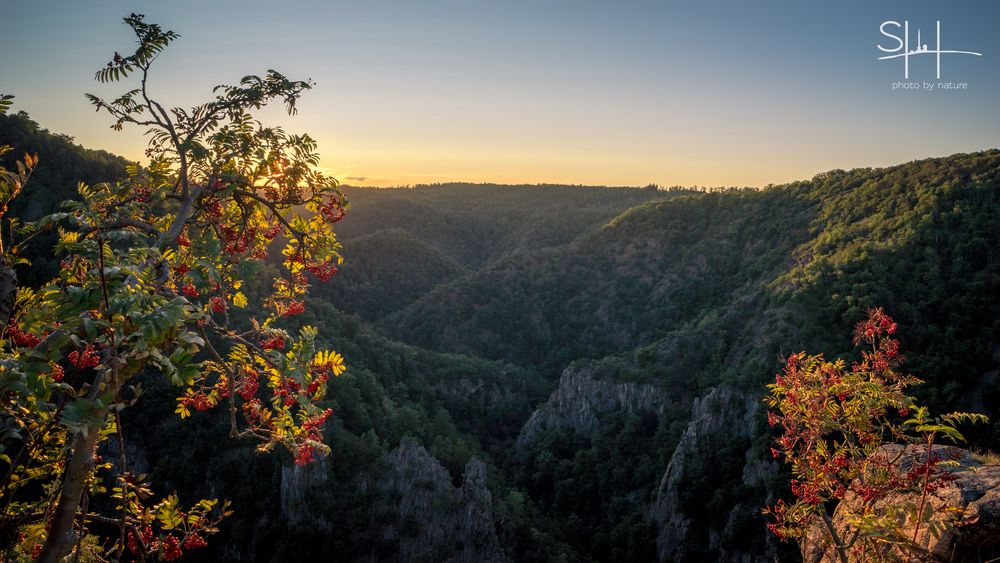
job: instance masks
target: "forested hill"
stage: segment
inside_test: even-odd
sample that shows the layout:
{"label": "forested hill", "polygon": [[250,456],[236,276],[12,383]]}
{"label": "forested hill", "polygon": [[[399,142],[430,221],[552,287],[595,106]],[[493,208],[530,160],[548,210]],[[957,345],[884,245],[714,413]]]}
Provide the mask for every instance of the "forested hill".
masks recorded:
{"label": "forested hill", "polygon": [[374,320],[406,306],[434,287],[506,256],[567,244],[583,233],[596,228],[632,206],[694,192],[683,189],[661,190],[652,185],[645,189],[546,185],[438,184],[408,188],[344,188],[352,209],[337,231],[344,244],[345,263],[336,281],[318,288],[316,294],[367,320]]}
{"label": "forested hill", "polygon": [[0,143],[11,145],[12,151],[0,158],[5,167],[13,167],[13,162],[22,158],[25,153],[39,154],[42,163],[33,174],[27,189],[12,202],[12,211],[28,220],[33,220],[57,206],[63,200],[77,197],[78,182],[93,183],[124,178],[127,161],[106,151],[85,148],[75,143],[71,137],[50,132],[40,126],[24,112],[14,114],[0,115]]}
{"label": "forested hill", "polygon": [[[353,206],[338,227],[346,262],[330,283],[317,285],[304,314],[285,321],[293,332],[303,322],[319,327],[321,344],[343,352],[349,370],[330,382],[327,406],[333,410],[325,435],[334,453],[326,462],[297,469],[287,456],[255,454],[252,445],[227,439],[226,412],[196,412],[183,422],[173,414],[178,390],[153,373],[143,379],[144,394],[125,422],[131,433],[129,459],[159,487],[186,500],[211,495],[231,499],[235,513],[196,561],[334,560],[339,561],[674,561],[794,559],[797,552],[769,536],[759,509],[788,479],[766,453],[770,438],[761,409],[763,386],[779,368],[782,356],[801,350],[851,358],[850,328],[872,306],[883,306],[897,321],[908,369],[928,382],[913,390],[937,412],[972,409],[990,415],[992,423],[967,432],[973,447],[999,449],[1000,437],[1000,150],[910,162],[888,168],[825,172],[805,181],[760,190],[698,191],[557,186],[448,185],[393,189],[347,188]],[[53,211],[58,199],[73,196],[78,181],[96,182],[121,176],[125,161],[47,132],[23,116],[0,117],[0,142],[40,154],[39,168],[15,210],[23,217]]]}
{"label": "forested hill", "polygon": [[681,189],[663,190],[650,186],[644,189],[553,185],[436,184],[406,188],[346,188],[345,192],[352,204],[350,219],[339,230],[341,237],[347,239],[389,228],[401,228],[436,246],[457,262],[468,267],[480,266],[501,255],[568,243],[583,232],[597,227],[626,209],[650,201],[690,191]]}
{"label": "forested hill", "polygon": [[[925,377],[970,386],[997,361],[1000,305],[991,297],[1000,294],[1000,222],[997,215],[1000,198],[1000,151],[989,151],[914,162],[889,168],[826,172],[810,180],[753,192],[693,195],[646,203],[560,247],[508,257],[437,288],[410,306],[389,316],[381,326],[393,336],[418,345],[517,362],[557,372],[575,358],[593,358],[646,345],[673,333],[701,330],[724,310],[795,305],[801,339],[784,345],[824,344],[844,347],[848,329],[871,305],[887,306],[905,325],[904,341],[917,348],[912,358]],[[754,366],[761,371],[756,380],[769,375],[770,366]]]}
{"label": "forested hill", "polygon": [[[831,357],[851,354],[850,329],[871,307],[884,306],[898,321],[908,369],[927,382],[914,391],[937,412],[972,410],[989,414],[992,424],[970,431],[982,449],[1000,447],[1000,300],[1000,150],[923,160],[886,168],[827,171],[809,180],[757,191],[690,195],[641,204],[564,245],[504,257],[437,287],[412,304],[383,318],[377,325],[386,335],[421,347],[512,362],[535,370],[548,380],[562,375],[559,388],[522,432],[521,456],[507,467],[508,473],[550,516],[575,522],[556,533],[598,559],[614,559],[608,554],[639,556],[641,551],[621,551],[623,543],[649,541],[636,538],[642,519],[608,536],[608,528],[644,512],[620,508],[625,498],[651,503],[660,558],[683,559],[708,552],[722,558],[763,553],[765,539],[756,510],[771,491],[762,430],[740,437],[727,424],[745,425],[760,413],[738,402],[715,407],[734,419],[692,419],[682,440],[672,427],[693,415],[667,401],[657,405],[643,398],[659,390],[682,405],[696,398],[723,397],[711,389],[734,389],[751,399],[759,396],[784,355],[798,350],[822,351]],[[579,413],[590,411],[603,404],[605,423],[580,422]],[[736,452],[749,449],[745,463],[719,457],[705,450]],[[573,490],[603,491],[584,499]],[[704,494],[715,497],[706,509]]]}
{"label": "forested hill", "polygon": [[[36,220],[45,214],[55,212],[62,200],[79,198],[77,187],[80,182],[91,184],[123,178],[128,161],[107,151],[88,149],[76,144],[71,137],[51,132],[43,128],[24,112],[12,114],[0,114],[0,145],[11,145],[12,151],[0,157],[0,165],[10,169],[16,168],[14,162],[23,158],[25,153],[38,154],[40,161],[25,189],[10,204],[11,214],[23,220]],[[36,244],[27,248],[26,255],[32,262],[32,268],[22,268],[20,274],[22,282],[35,283],[52,276],[58,264],[48,250],[55,241],[53,234],[45,234],[38,239]]]}

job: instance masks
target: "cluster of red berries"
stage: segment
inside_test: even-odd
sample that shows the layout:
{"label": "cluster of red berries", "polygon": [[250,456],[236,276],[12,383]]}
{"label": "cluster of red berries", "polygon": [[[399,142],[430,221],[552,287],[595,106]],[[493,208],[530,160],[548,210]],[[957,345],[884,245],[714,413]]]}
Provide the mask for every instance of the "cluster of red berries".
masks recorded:
{"label": "cluster of red berries", "polygon": [[250,226],[238,232],[233,228],[229,226],[223,225],[220,229],[225,245],[225,252],[232,254],[241,254],[246,252],[251,246],[256,236],[257,231],[256,227]]}
{"label": "cluster of red berries", "polygon": [[[142,529],[140,534],[143,546],[151,546],[153,531],[150,525],[145,525]],[[127,537],[127,545],[130,552],[134,554],[139,554],[139,547],[134,534],[131,530]]]}
{"label": "cluster of red berries", "polygon": [[190,239],[182,232],[177,238],[177,245],[181,247],[190,247],[191,243]]}
{"label": "cluster of red berries", "polygon": [[189,392],[189,394],[182,397],[179,401],[181,404],[192,408],[198,411],[205,411],[213,408],[216,404],[216,400],[211,396],[207,394],[199,392]]}
{"label": "cluster of red berries", "polygon": [[317,375],[315,377],[307,386],[307,393],[310,395],[314,395],[322,384],[328,381],[328,373],[324,371],[324,372]]}
{"label": "cluster of red berries", "polygon": [[180,548],[180,542],[178,538],[171,534],[169,534],[162,539],[162,546],[163,559],[166,561],[172,561],[184,556]]}
{"label": "cluster of red berries", "polygon": [[786,521],[788,506],[783,499],[778,499],[774,506],[768,507],[767,511],[775,518],[776,522],[768,524],[768,529],[778,537],[783,539],[784,535],[782,528]]}
{"label": "cluster of red berries", "polygon": [[63,381],[65,374],[64,370],[59,364],[54,364],[52,367],[52,371],[51,373],[52,377],[55,382],[59,382]]}
{"label": "cluster of red berries", "polygon": [[768,420],[769,427],[773,427],[781,422],[781,418],[776,412],[770,411],[767,416]]}
{"label": "cluster of red berries", "polygon": [[19,347],[33,348],[41,342],[40,338],[34,335],[20,331],[17,326],[11,325],[9,328],[9,335],[12,341]]}
{"label": "cluster of red berries", "polygon": [[322,413],[303,422],[302,429],[311,433],[317,432],[332,414],[332,409],[327,408]]}
{"label": "cluster of red berries", "polygon": [[230,396],[229,383],[227,376],[221,376],[216,382],[214,386],[215,391],[218,393],[221,399],[225,399]]}
{"label": "cluster of red berries", "polygon": [[264,191],[266,198],[275,203],[284,204],[300,204],[305,202],[303,198],[303,191],[301,187],[294,185],[284,185],[283,192],[279,192],[278,187],[274,186],[265,187]]}
{"label": "cluster of red berries", "polygon": [[214,296],[210,299],[209,303],[212,311],[219,314],[226,312],[226,302],[224,298],[220,296]]}
{"label": "cluster of red berries", "polygon": [[344,203],[343,197],[335,196],[330,196],[319,205],[319,213],[329,222],[334,223],[340,221],[345,216]]}
{"label": "cluster of red berries", "polygon": [[288,317],[302,313],[306,310],[302,301],[293,300],[289,301],[283,313],[283,316]]}
{"label": "cluster of red berries", "polygon": [[848,467],[849,463],[845,455],[841,453],[836,455],[831,461],[834,467],[838,469],[845,469]]}
{"label": "cluster of red berries", "polygon": [[296,465],[304,465],[309,463],[314,460],[316,451],[314,444],[322,441],[322,437],[321,430],[323,425],[332,413],[332,409],[326,409],[324,412],[303,422],[302,428],[305,432],[305,436],[301,444],[298,445],[294,461]]}
{"label": "cluster of red berries", "polygon": [[890,316],[885,313],[883,308],[876,308],[869,311],[869,317],[864,321],[859,322],[855,327],[854,334],[854,343],[858,344],[863,341],[873,343],[876,337],[885,334],[893,334],[897,329],[897,324]]}
{"label": "cluster of red berries", "polygon": [[214,197],[206,197],[202,203],[202,209],[211,222],[215,222],[223,216],[224,209],[220,201]]}
{"label": "cluster of red berries", "polygon": [[330,262],[316,262],[307,266],[307,270],[314,275],[319,281],[324,282],[328,281],[334,275],[338,272],[338,267]]}
{"label": "cluster of red berries", "polygon": [[818,493],[818,486],[813,483],[804,483],[798,480],[794,479],[791,482],[791,487],[792,493],[798,497],[804,502],[808,504],[819,504],[822,500]]}
{"label": "cluster of red berries", "polygon": [[74,350],[67,356],[70,363],[79,369],[84,369],[98,365],[100,362],[100,357],[91,344],[87,344],[82,354],[78,351]]}
{"label": "cluster of red berries", "polygon": [[190,297],[198,297],[199,293],[196,287],[193,284],[189,283],[183,286],[182,291],[183,295]]}
{"label": "cluster of red berries", "polygon": [[269,240],[274,238],[281,233],[283,228],[280,223],[274,223],[266,229],[262,233],[265,238]]}
{"label": "cluster of red berries", "polygon": [[301,466],[310,463],[315,457],[315,448],[312,444],[306,443],[298,446],[294,461],[295,464]]}
{"label": "cluster of red berries", "polygon": [[184,542],[183,547],[189,550],[205,547],[209,544],[202,536],[196,532],[190,534]]}
{"label": "cluster of red berries", "polygon": [[285,340],[280,334],[274,334],[261,340],[260,345],[263,350],[283,350],[285,347]]}
{"label": "cluster of red berries", "polygon": [[276,390],[275,395],[283,400],[284,406],[289,407],[295,404],[297,395],[298,395],[301,389],[301,385],[297,382],[289,378],[282,378],[280,388]]}
{"label": "cluster of red berries", "polygon": [[244,368],[244,375],[239,382],[237,392],[244,401],[249,401],[256,395],[259,385],[259,376],[257,372],[250,368]]}
{"label": "cluster of red berries", "polygon": [[246,417],[251,423],[259,419],[262,408],[262,404],[259,399],[254,398],[249,400],[242,405],[243,410]]}
{"label": "cluster of red berries", "polygon": [[871,503],[882,495],[882,491],[878,487],[867,485],[858,487],[856,492],[861,496],[865,504]]}
{"label": "cluster of red berries", "polygon": [[280,199],[280,194],[276,187],[270,186],[266,186],[264,189],[265,198],[274,203],[279,203]]}

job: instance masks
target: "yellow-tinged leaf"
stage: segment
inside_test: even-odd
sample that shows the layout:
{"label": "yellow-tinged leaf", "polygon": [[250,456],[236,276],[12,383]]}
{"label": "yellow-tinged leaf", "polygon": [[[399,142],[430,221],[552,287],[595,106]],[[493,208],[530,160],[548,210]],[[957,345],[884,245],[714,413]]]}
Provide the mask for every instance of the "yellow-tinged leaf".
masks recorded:
{"label": "yellow-tinged leaf", "polygon": [[247,306],[248,300],[246,296],[242,292],[238,292],[232,296],[232,301],[234,306],[239,308],[243,308]]}
{"label": "yellow-tinged leaf", "polygon": [[59,227],[58,231],[61,243],[66,244],[70,243],[74,243],[78,241],[80,233],[76,231],[67,231]]}
{"label": "yellow-tinged leaf", "polygon": [[346,369],[342,355],[333,351],[318,351],[313,361],[313,365],[319,367],[324,367],[331,370],[334,376],[338,376],[343,373]]}

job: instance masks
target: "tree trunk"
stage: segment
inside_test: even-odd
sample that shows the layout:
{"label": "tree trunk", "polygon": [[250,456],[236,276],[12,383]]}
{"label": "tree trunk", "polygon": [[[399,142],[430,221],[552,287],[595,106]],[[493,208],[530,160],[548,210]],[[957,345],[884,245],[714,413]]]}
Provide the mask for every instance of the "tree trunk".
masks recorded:
{"label": "tree trunk", "polygon": [[86,436],[79,436],[74,440],[73,452],[67,466],[59,500],[51,522],[49,533],[38,560],[45,563],[55,563],[62,560],[70,551],[74,543],[73,525],[81,500],[86,480],[93,464],[94,449],[106,414],[106,409],[99,410],[101,424],[90,428]]}
{"label": "tree trunk", "polygon": [[[88,428],[86,436],[79,435],[74,439],[73,450],[65,471],[59,499],[51,521],[47,538],[37,561],[45,563],[59,563],[71,550],[75,541],[73,525],[79,509],[85,484],[93,465],[95,448],[109,410],[105,407],[94,412],[95,420]],[[92,400],[101,395],[117,396],[121,383],[116,368],[97,376],[87,398]],[[105,386],[103,379],[110,379]]]}

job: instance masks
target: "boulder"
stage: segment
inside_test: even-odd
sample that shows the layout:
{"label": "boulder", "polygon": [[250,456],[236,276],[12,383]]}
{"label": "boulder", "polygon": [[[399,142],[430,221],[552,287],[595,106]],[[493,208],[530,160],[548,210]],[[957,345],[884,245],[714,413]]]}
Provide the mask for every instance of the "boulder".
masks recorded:
{"label": "boulder", "polygon": [[[981,561],[994,560],[1000,550],[1000,464],[987,462],[967,450],[949,446],[934,446],[930,454],[942,460],[955,460],[956,467],[946,469],[953,478],[928,495],[927,501],[937,515],[947,510],[955,510],[956,518],[936,532],[925,522],[918,531],[916,543],[927,552],[913,560],[930,561]],[[822,523],[818,522],[800,543],[803,560],[808,563],[835,563],[839,560]],[[926,460],[926,449],[920,446],[892,444],[883,447],[876,454],[895,461],[897,470],[903,472]],[[890,496],[876,504],[876,508],[890,510],[895,508],[920,505],[921,492],[911,491]],[[850,491],[835,512],[832,521],[841,538],[845,538],[851,533],[844,519],[845,509],[858,505],[860,498]],[[909,535],[915,527],[908,517],[901,526]],[[899,553],[886,555],[899,558]]]}

